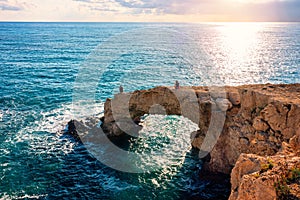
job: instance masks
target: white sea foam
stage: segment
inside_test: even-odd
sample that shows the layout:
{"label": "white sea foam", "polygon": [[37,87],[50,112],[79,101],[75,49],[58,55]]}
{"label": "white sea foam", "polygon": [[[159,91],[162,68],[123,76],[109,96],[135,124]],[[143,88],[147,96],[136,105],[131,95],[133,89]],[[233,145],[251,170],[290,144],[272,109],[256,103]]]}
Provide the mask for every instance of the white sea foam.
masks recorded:
{"label": "white sea foam", "polygon": [[[68,122],[76,116],[76,120],[80,120],[83,121],[87,120],[88,117],[94,117],[99,119],[103,114],[104,106],[102,103],[95,103],[93,104],[89,104],[89,106],[84,109],[80,106],[80,115],[76,115],[75,116],[74,111],[78,110],[78,108],[74,108],[73,104],[62,105],[62,107],[49,111],[50,112],[41,113],[43,117],[41,121],[37,122],[38,126],[35,130],[36,131],[45,131],[53,133],[57,133],[60,132],[65,129],[66,126]],[[92,116],[90,111],[92,109],[94,112]]]}
{"label": "white sea foam", "polygon": [[[66,154],[73,151],[74,143],[67,140],[62,142],[62,139],[60,138],[61,134],[66,128],[68,122],[74,117],[72,104],[65,104],[58,108],[51,110],[47,112],[43,112],[39,113],[33,110],[29,112],[25,112],[9,110],[5,111],[5,115],[10,117],[7,124],[15,123],[25,123],[23,127],[16,133],[11,137],[5,137],[5,143],[13,145],[24,142],[28,143],[29,147],[37,154],[52,153],[50,152],[60,151]],[[95,111],[98,114],[93,116],[98,118],[100,118],[103,113],[103,104],[99,103],[99,104],[94,105]],[[37,120],[30,122],[26,123],[24,119],[26,115],[31,116]],[[82,118],[77,120],[85,121],[89,115],[86,113],[82,112]],[[7,151],[9,149],[1,149]]]}
{"label": "white sea foam", "polygon": [[0,123],[2,121],[3,115],[3,111],[1,109],[0,111]]}
{"label": "white sea foam", "polygon": [[11,200],[26,199],[38,199],[45,198],[48,196],[46,195],[26,195],[28,194],[21,196],[12,196],[5,194],[4,194],[1,199],[2,200]]}

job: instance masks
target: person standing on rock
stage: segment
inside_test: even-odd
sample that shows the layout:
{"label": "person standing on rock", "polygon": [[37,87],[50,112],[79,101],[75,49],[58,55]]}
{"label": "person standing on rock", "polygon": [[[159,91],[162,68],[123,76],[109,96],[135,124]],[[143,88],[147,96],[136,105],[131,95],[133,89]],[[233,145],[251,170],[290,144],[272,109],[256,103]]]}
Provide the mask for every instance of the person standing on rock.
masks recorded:
{"label": "person standing on rock", "polygon": [[123,93],[124,89],[123,89],[122,85],[120,85],[119,90],[120,93]]}
{"label": "person standing on rock", "polygon": [[176,79],[175,85],[175,89],[179,89],[179,83]]}

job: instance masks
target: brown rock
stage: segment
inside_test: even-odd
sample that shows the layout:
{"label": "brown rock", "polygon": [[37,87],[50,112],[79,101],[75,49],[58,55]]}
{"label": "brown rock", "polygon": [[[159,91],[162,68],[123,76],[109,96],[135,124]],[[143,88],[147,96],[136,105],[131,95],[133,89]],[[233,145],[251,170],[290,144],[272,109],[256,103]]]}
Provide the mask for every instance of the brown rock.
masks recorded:
{"label": "brown rock", "polygon": [[104,123],[110,123],[114,121],[114,120],[111,107],[111,99],[107,98],[109,99],[106,99],[106,101],[104,105]]}
{"label": "brown rock", "polygon": [[274,131],[283,131],[286,127],[286,122],[288,111],[287,107],[284,106],[284,105],[277,102],[275,103],[269,104],[262,112],[261,114],[263,118],[263,120],[267,122]]}
{"label": "brown rock", "polygon": [[251,154],[241,154],[235,166],[232,171],[231,176],[232,191],[229,200],[253,200],[268,199],[272,200],[281,199],[289,199],[289,197],[299,197],[300,195],[299,179],[298,170],[300,170],[300,158],[292,155],[286,154],[284,155],[280,154],[269,157],[264,157],[258,156]]}
{"label": "brown rock", "polygon": [[[289,104],[286,106],[291,108],[290,109],[287,116],[287,127],[292,128],[294,128],[296,131],[299,127],[300,129],[300,104]],[[298,91],[298,94],[300,94],[300,93]],[[300,98],[300,95],[299,96],[298,98]]]}
{"label": "brown rock", "polygon": [[255,135],[256,139],[259,141],[266,141],[267,137],[267,134],[263,132],[259,131],[260,132],[256,132]]}
{"label": "brown rock", "polygon": [[294,136],[296,131],[295,128],[286,128],[282,131],[282,135],[284,140],[288,140]]}
{"label": "brown rock", "polygon": [[[265,84],[267,85],[250,85],[234,87],[182,87],[178,90],[165,87],[159,87],[148,90],[136,91],[130,94],[116,95],[113,100],[108,99],[105,104],[104,119],[103,127],[112,135],[120,135],[122,130],[132,128],[127,119],[134,119],[150,112],[164,114],[183,115],[199,125],[199,131],[192,133],[191,138],[193,147],[200,149],[204,140],[208,138],[209,144],[215,144],[210,152],[210,157],[205,164],[205,169],[212,172],[231,173],[232,191],[230,199],[262,199],[267,200],[283,197],[274,186],[279,181],[284,181],[283,177],[290,177],[292,170],[300,169],[300,124],[300,84],[280,85]],[[299,181],[290,181],[291,195],[297,196],[299,192]],[[225,121],[215,113],[225,113]],[[217,128],[221,127],[220,137]],[[122,122],[124,114],[127,118]],[[270,158],[272,162],[272,169],[270,163]]]}
{"label": "brown rock", "polygon": [[248,146],[250,143],[248,138],[240,138],[240,144],[243,146]]}
{"label": "brown rock", "polygon": [[264,132],[268,130],[269,128],[268,124],[266,122],[265,123],[261,117],[256,117],[253,122],[253,127],[254,127],[256,131],[262,131]]}
{"label": "brown rock", "polygon": [[191,135],[191,141],[192,141],[191,143],[194,148],[201,149],[201,146],[203,142],[205,137],[205,133],[199,130],[194,132]]}
{"label": "brown rock", "polygon": [[229,92],[228,95],[229,100],[232,104],[236,106],[240,105],[241,102],[239,93],[237,92]]}
{"label": "brown rock", "polygon": [[223,99],[220,98],[216,99],[216,104],[219,109],[224,112],[231,109],[232,107],[232,103],[227,99]]}
{"label": "brown rock", "polygon": [[[192,139],[192,145],[196,148],[200,148],[208,131],[210,131],[211,141],[217,141],[210,154],[211,158],[206,165],[209,170],[213,172],[230,173],[238,158],[241,153],[256,153],[260,155],[273,155],[277,153],[282,146],[282,142],[287,141],[295,135],[295,131],[300,127],[300,98],[299,93],[300,84],[282,85],[250,85],[234,87],[182,87],[178,90],[174,90],[173,88],[159,87],[148,90],[136,91],[130,94],[126,94],[116,95],[112,101],[108,99],[105,105],[105,116],[103,127],[113,135],[119,135],[124,128],[118,126],[116,119],[121,119],[124,111],[130,120],[137,118],[149,112],[183,115],[198,124],[201,134]],[[215,118],[214,112],[221,112],[226,111],[226,118],[225,123],[220,120]],[[220,126],[223,128],[222,133],[219,138],[217,127]],[[127,127],[127,123],[119,123],[119,125]],[[112,112],[111,103],[115,109]],[[119,118],[115,113],[121,113]],[[295,137],[292,141],[299,141]],[[126,103],[113,103],[118,101]],[[211,125],[214,121],[215,125]]]}
{"label": "brown rock", "polygon": [[235,166],[232,171],[231,175],[231,179],[232,189],[233,191],[237,190],[240,185],[241,182],[244,175],[253,173],[259,171],[261,168],[261,164],[267,161],[266,160],[266,159],[262,157],[257,156],[253,154],[241,154],[238,160],[237,161]]}
{"label": "brown rock", "polygon": [[296,133],[296,135],[291,138],[290,141],[291,148],[293,148],[293,149],[300,157],[300,128],[299,128]]}

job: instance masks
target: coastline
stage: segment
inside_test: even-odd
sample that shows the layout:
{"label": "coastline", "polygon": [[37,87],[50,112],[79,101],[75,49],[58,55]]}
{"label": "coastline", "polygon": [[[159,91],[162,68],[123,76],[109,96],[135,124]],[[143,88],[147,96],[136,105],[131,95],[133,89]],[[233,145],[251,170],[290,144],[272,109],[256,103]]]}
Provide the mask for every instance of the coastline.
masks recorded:
{"label": "coastline", "polygon": [[[102,126],[108,135],[117,137],[128,131],[139,131],[125,120],[127,115],[130,119],[135,119],[147,113],[174,115],[183,115],[195,122],[194,113],[199,112],[201,118],[198,122],[199,130],[195,133],[191,133],[191,143],[194,148],[200,149],[207,133],[213,112],[226,112],[226,117],[222,132],[204,165],[204,170],[211,173],[218,173],[231,174],[231,182],[232,188],[230,199],[254,199],[299,198],[300,160],[300,126],[300,84],[262,84],[258,85],[248,85],[233,87],[227,86],[223,88],[217,87],[210,88],[206,87],[183,87],[178,90],[168,87],[158,87],[147,90],[136,91],[132,93],[116,94],[113,100],[107,98]],[[293,169],[293,179],[288,182],[284,179]],[[197,102],[191,101],[191,94],[196,96]],[[129,108],[123,105],[129,105],[130,114],[125,110]],[[115,123],[121,120],[123,125]],[[282,187],[291,189],[282,191]],[[265,167],[270,165],[272,161],[272,167]],[[199,109],[194,109],[197,104]],[[183,113],[185,109],[189,110]],[[113,104],[114,116],[112,109]],[[152,105],[159,106],[156,108]]]}
{"label": "coastline", "polygon": [[[215,96],[211,91],[212,87],[181,87],[177,94],[173,92],[174,87],[166,87],[172,91],[164,93],[152,87],[173,85],[176,79],[183,85],[227,84],[234,85],[257,83],[300,83],[299,68],[299,26],[294,24],[277,24],[267,23],[249,24],[245,23],[235,24],[160,24],[86,23],[1,23],[2,71],[0,122],[2,134],[0,147],[1,173],[0,198],[14,199],[23,198],[85,198],[92,197],[96,199],[205,199],[228,199],[231,191],[230,174],[232,174],[233,198],[240,198],[243,193],[250,200],[257,193],[261,193],[260,199],[275,197],[274,192],[283,199],[296,199],[299,185],[297,159],[299,161],[297,152],[299,140],[295,137],[299,126],[296,96],[300,92],[296,90],[288,92],[286,85],[280,88],[248,86],[252,92],[245,92],[242,105],[233,99],[241,100],[238,86],[228,95],[222,91],[220,96]],[[162,169],[145,174],[131,174],[111,168],[93,155],[89,150],[91,146],[80,139],[94,139],[83,134],[78,129],[91,128],[96,131],[102,127],[111,142],[126,152],[139,152],[142,163],[137,167],[160,165]],[[130,117],[124,119],[120,113],[121,130],[118,124],[102,117],[106,98],[111,97],[107,104],[118,101],[113,97],[120,84],[135,98],[129,99],[133,106],[128,109]],[[95,80],[95,86],[85,90],[95,101],[74,104],[78,78],[85,67],[96,69],[97,73],[88,73],[79,86],[89,85],[90,80]],[[67,131],[66,125],[70,119],[81,121],[84,126],[75,126],[74,135],[63,135],[61,131]],[[225,125],[217,128],[216,134],[207,133],[215,117],[217,110],[220,114],[220,122]],[[106,153],[108,160],[124,160],[128,163],[135,163],[118,153]],[[204,144],[208,144],[207,139],[214,143],[204,146],[200,161],[198,149]],[[165,29],[178,31],[179,37],[165,33]],[[132,37],[136,29],[141,30],[140,37]],[[149,37],[147,26],[153,28],[153,37]],[[102,77],[92,78],[100,71],[104,72]],[[225,171],[227,175],[215,175],[216,171]],[[123,49],[129,49],[128,53],[117,55]],[[209,63],[205,64],[206,51],[209,55]],[[99,146],[98,150],[105,152],[106,146]],[[179,94],[190,89],[190,95]],[[114,60],[105,67],[105,60]],[[150,151],[161,154],[150,153],[146,156],[141,155]],[[127,128],[133,136],[125,134]],[[147,112],[154,113],[149,115],[139,116]],[[151,105],[156,98],[158,105]],[[247,193],[247,189],[257,192]],[[7,11],[13,14],[18,11]],[[242,91],[247,86],[241,86]],[[123,108],[129,108],[129,103]],[[125,122],[132,122],[129,126]]]}

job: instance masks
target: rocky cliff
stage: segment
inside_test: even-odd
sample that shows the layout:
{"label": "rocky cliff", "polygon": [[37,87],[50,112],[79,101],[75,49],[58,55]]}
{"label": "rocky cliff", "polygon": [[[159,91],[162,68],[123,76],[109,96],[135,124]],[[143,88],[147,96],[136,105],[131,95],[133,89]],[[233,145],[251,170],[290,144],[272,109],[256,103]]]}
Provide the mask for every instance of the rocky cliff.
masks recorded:
{"label": "rocky cliff", "polygon": [[260,156],[253,154],[241,154],[236,163],[231,174],[231,191],[230,200],[244,200],[253,199],[258,200],[262,199],[267,200],[277,200],[275,199],[289,200],[300,199],[300,156],[299,152],[300,146],[300,135],[299,133],[291,139],[289,144],[284,142],[282,145],[282,149],[276,155],[270,156]]}
{"label": "rocky cliff", "polygon": [[119,136],[125,132],[136,135],[141,127],[137,125],[141,116],[148,113],[183,115],[199,125],[199,130],[191,134],[192,146],[210,154],[206,157],[205,170],[212,172],[231,173],[232,193],[229,199],[274,199],[288,195],[292,198],[299,198],[299,176],[300,170],[299,157],[300,127],[300,84],[282,85],[267,85],[250,85],[234,87],[188,87],[177,90],[166,87],[159,87],[148,90],[136,91],[132,93],[124,93],[115,95],[114,99],[108,99],[105,104],[105,113],[103,123],[103,128],[110,136]]}

